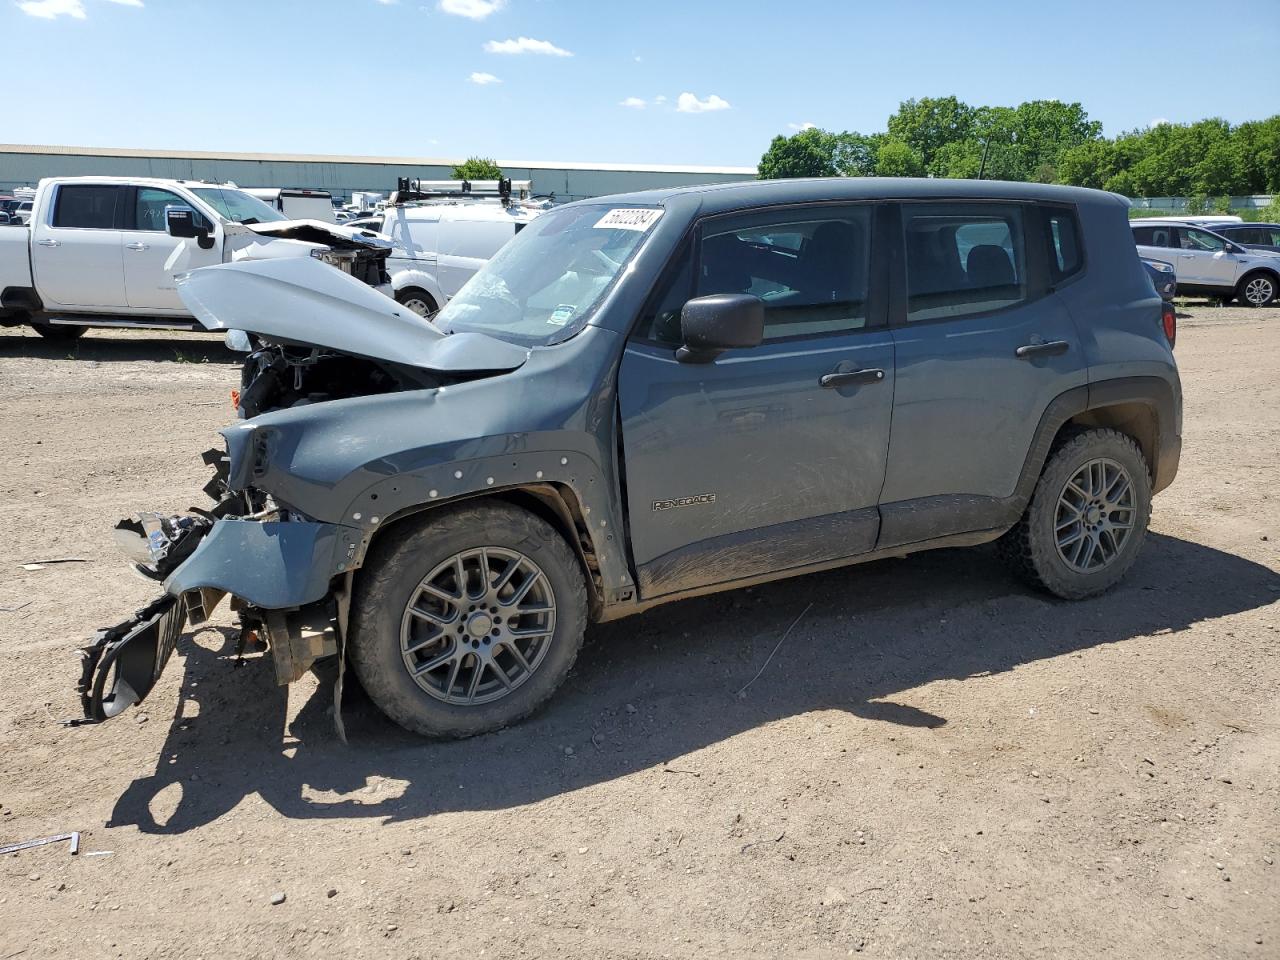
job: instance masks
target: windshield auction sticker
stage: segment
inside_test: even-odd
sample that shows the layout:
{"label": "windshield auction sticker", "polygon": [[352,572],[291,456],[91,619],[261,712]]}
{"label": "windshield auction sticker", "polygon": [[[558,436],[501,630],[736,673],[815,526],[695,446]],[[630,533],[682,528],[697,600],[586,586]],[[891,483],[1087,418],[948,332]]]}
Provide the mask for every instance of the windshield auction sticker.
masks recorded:
{"label": "windshield auction sticker", "polygon": [[608,229],[618,229],[642,232],[650,228],[661,217],[663,210],[654,208],[616,208],[608,212],[595,224],[593,228]]}

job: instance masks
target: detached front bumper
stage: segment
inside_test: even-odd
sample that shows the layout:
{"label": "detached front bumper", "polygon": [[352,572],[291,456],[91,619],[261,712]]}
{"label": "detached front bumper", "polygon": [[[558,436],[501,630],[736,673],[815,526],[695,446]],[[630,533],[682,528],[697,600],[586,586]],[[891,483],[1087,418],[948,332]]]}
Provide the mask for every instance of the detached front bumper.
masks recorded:
{"label": "detached front bumper", "polygon": [[[183,526],[168,543],[162,542],[166,533],[147,532],[138,525],[122,524],[118,531],[131,556],[161,556],[157,565],[138,565],[144,574],[164,580],[164,594],[121,624],[99,631],[83,650],[79,691],[86,723],[99,723],[144,700],[159,679],[187,623],[202,624],[225,595],[233,596],[242,615],[242,631],[261,625],[269,639],[276,662],[277,679],[284,684],[297,678],[317,657],[336,651],[328,616],[332,579],[345,571],[353,548],[351,532],[335,524],[299,520],[263,522],[237,519],[201,520]],[[183,558],[171,570],[164,567],[167,558]],[[128,535],[139,537],[140,542],[129,548]],[[165,531],[179,530],[173,523]]]}

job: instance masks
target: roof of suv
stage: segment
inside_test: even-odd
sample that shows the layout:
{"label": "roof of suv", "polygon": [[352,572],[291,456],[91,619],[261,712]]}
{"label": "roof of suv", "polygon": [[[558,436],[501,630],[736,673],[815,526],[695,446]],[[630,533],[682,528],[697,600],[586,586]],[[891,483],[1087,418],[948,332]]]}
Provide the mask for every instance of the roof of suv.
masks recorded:
{"label": "roof of suv", "polygon": [[[1035,200],[1076,204],[1114,203],[1127,207],[1130,201],[1119,195],[1085,188],[1015,182],[953,179],[854,177],[835,177],[741,182],[649,190],[617,195],[607,198],[611,202],[663,205],[682,197],[700,197],[706,206],[723,209],[752,206],[833,200],[914,199]],[[583,203],[598,202],[604,198],[596,198]]]}

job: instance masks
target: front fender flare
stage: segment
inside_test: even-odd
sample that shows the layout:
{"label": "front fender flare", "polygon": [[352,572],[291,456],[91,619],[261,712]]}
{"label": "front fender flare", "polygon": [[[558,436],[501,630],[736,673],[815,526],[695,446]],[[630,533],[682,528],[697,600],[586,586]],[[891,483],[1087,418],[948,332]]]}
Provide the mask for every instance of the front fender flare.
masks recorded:
{"label": "front fender flare", "polygon": [[569,488],[579,505],[590,549],[598,564],[604,603],[621,602],[634,598],[634,583],[626,556],[622,517],[615,497],[611,496],[607,476],[587,454],[570,450],[541,450],[443,463],[381,479],[355,499],[343,520],[343,532],[360,535],[348,564],[353,567],[360,566],[377,531],[404,516],[473,497],[538,486],[554,485]]}

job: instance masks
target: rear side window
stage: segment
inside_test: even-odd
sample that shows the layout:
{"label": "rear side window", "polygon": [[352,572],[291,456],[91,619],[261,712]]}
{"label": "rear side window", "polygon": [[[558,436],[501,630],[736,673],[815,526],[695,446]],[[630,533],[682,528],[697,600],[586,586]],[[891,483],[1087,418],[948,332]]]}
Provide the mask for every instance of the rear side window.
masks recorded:
{"label": "rear side window", "polygon": [[1067,209],[1046,207],[1044,213],[1047,231],[1049,271],[1053,283],[1059,283],[1079,272],[1083,266],[1083,258],[1077,221],[1073,213]]}
{"label": "rear side window", "polygon": [[1175,246],[1172,228],[1165,226],[1146,226],[1132,228],[1136,245],[1168,248]]}
{"label": "rear side window", "polygon": [[1026,255],[1023,209],[1015,204],[903,204],[908,287],[908,322],[964,317],[1004,309],[1027,300]]}
{"label": "rear side window", "polygon": [[96,229],[115,229],[117,222],[116,206],[124,188],[110,185],[76,185],[69,184],[58,187],[52,223],[53,227]]}

